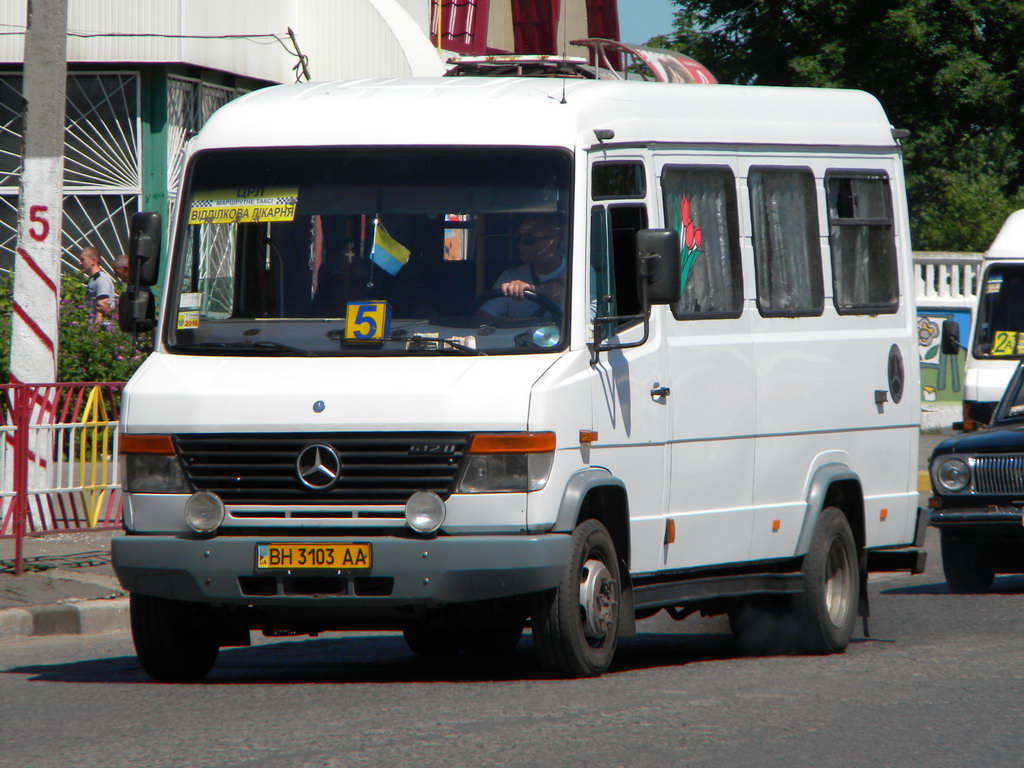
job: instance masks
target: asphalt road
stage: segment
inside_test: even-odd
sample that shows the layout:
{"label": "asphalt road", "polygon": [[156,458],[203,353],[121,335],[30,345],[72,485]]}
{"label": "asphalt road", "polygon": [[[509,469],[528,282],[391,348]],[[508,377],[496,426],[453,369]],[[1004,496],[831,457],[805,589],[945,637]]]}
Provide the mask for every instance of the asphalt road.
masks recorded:
{"label": "asphalt road", "polygon": [[300,640],[262,640],[252,648],[225,650],[204,685],[156,685],[139,670],[127,635],[37,638],[0,644],[0,714],[3,737],[0,766],[276,766],[444,766],[844,766],[1019,766],[1024,764],[1024,736],[1019,715],[1024,688],[1024,577],[1000,577],[989,596],[950,595],[942,579],[935,536],[930,534],[930,569],[921,576],[885,575],[871,579],[871,638],[858,631],[846,654],[822,657],[796,656],[746,657],[737,653],[723,620],[692,617],[677,623],[662,614],[640,623],[641,636],[623,645],[613,671],[595,680],[548,680],[538,672],[527,637],[508,661],[430,660],[413,657],[398,634],[339,634]]}

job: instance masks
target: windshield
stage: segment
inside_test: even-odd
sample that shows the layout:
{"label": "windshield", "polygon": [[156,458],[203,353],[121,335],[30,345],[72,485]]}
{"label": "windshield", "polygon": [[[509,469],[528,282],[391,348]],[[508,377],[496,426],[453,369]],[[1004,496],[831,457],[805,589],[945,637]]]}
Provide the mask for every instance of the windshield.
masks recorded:
{"label": "windshield", "polygon": [[973,352],[975,358],[993,358],[1016,359],[1024,358],[1024,264],[992,264],[987,270],[981,288],[981,296],[978,307],[976,332]]}
{"label": "windshield", "polygon": [[567,336],[565,304],[568,291],[570,153],[562,150],[394,149],[230,150],[198,154],[193,162],[181,212],[165,340],[171,351],[194,354],[300,355],[496,354],[550,352],[562,347]]}
{"label": "windshield", "polygon": [[1024,361],[1018,365],[997,407],[992,420],[992,425],[1024,419],[1024,367]]}

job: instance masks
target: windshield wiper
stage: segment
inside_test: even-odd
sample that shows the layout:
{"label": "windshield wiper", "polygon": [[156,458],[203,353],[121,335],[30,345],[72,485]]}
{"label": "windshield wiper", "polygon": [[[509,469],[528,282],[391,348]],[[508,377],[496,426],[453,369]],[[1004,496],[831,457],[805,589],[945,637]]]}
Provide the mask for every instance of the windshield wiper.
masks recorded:
{"label": "windshield wiper", "polygon": [[417,345],[415,349],[421,348],[428,349],[427,345],[431,344],[438,345],[442,344],[447,346],[452,349],[465,354],[486,356],[485,352],[456,341],[444,338],[414,334],[397,337],[392,336],[388,341],[401,342],[412,342]]}
{"label": "windshield wiper", "polygon": [[247,350],[264,350],[270,352],[293,354],[308,357],[321,357],[318,353],[278,342],[262,340],[258,341],[210,342],[202,342],[185,345],[176,345],[178,349],[203,350],[236,350],[240,352]]}

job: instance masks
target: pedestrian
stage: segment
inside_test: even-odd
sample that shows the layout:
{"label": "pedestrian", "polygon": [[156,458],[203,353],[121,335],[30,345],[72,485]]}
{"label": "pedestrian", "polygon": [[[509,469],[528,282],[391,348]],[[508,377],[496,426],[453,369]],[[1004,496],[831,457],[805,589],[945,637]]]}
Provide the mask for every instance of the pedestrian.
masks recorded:
{"label": "pedestrian", "polygon": [[122,283],[127,284],[129,279],[129,264],[128,255],[121,253],[116,259],[114,265],[114,272],[117,277]]}
{"label": "pedestrian", "polygon": [[97,248],[90,246],[83,249],[79,257],[80,267],[83,273],[89,278],[86,290],[86,303],[88,308],[90,320],[98,323],[102,322],[112,313],[116,298],[113,281],[109,275],[104,272],[100,266],[100,252]]}

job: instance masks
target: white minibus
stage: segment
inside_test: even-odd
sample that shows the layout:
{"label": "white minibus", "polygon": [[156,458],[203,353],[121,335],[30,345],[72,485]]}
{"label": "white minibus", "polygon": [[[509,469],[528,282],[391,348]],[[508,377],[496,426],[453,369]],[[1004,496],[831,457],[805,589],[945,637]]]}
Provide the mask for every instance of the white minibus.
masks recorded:
{"label": "white minibus", "polygon": [[[673,616],[726,614],[744,644],[770,635],[803,652],[841,652],[867,608],[869,570],[922,570],[924,517],[917,507],[919,392],[913,277],[900,147],[878,101],[863,92],[565,79],[465,77],[285,85],[251,93],[219,110],[191,143],[160,279],[163,288],[153,352],[124,389],[120,430],[125,533],[113,541],[113,564],[131,599],[131,626],[141,666],[156,680],[199,680],[211,670],[221,646],[247,644],[253,631],[279,635],[345,630],[400,630],[415,654],[512,653],[527,628],[541,664],[555,675],[591,676],[609,668],[619,639],[636,633],[636,620],[665,609]],[[124,329],[153,327],[152,293],[161,260],[160,217],[144,212],[132,220],[130,289],[121,304]]]}
{"label": "white minibus", "polygon": [[[984,255],[978,287],[978,300],[972,320],[973,324],[966,355],[962,424],[957,425],[968,431],[988,423],[1018,363],[1024,356],[1024,209],[1011,213]],[[955,355],[960,351],[959,328],[955,321],[945,321],[943,331],[943,352]]]}

